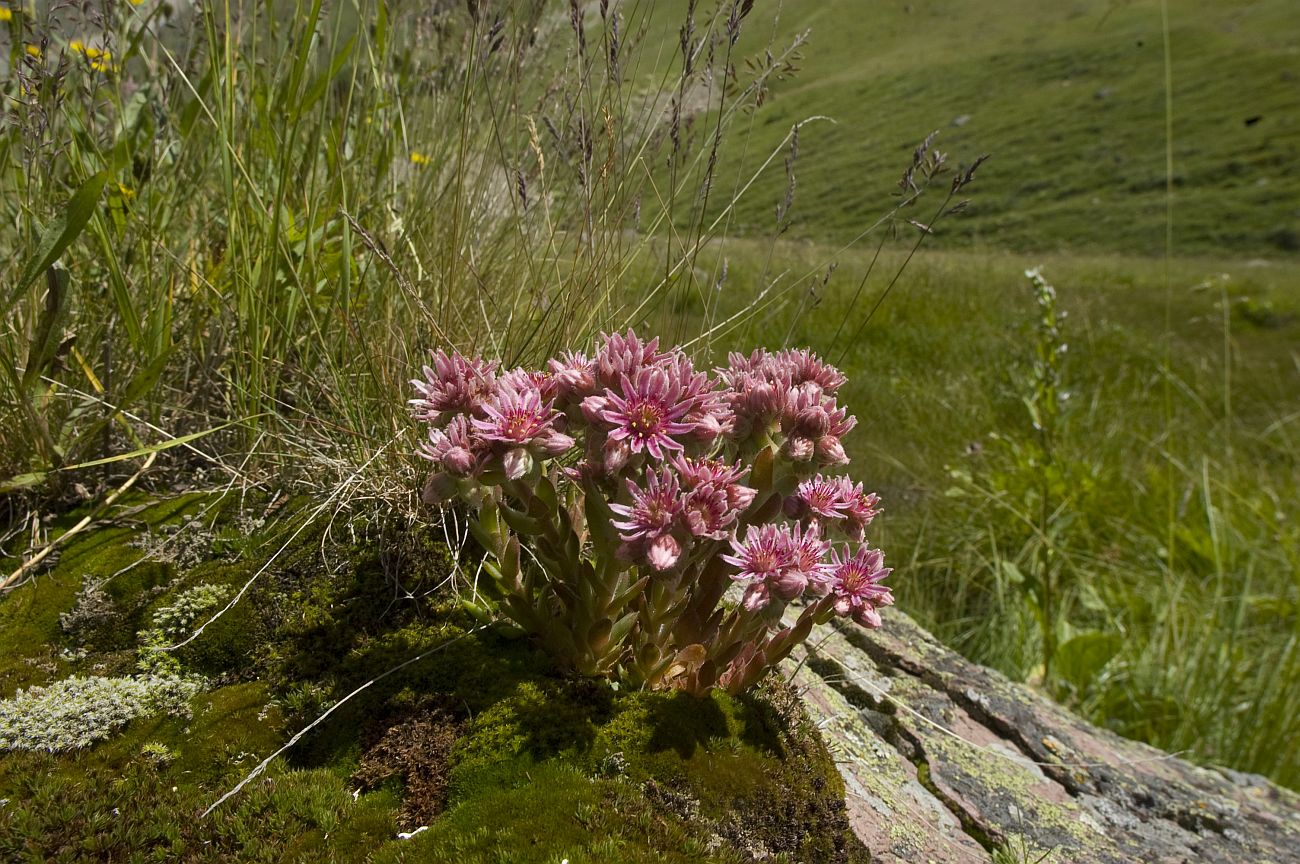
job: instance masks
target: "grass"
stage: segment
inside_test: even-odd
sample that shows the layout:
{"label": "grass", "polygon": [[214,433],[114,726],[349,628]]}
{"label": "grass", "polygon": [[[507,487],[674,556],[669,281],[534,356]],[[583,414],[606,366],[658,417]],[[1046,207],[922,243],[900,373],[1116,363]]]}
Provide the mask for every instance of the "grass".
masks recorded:
{"label": "grass", "polygon": [[[979,153],[992,153],[968,212],[931,239],[931,248],[1161,255],[1165,231],[1165,119],[1161,5],[1157,0],[1048,4],[1022,0],[993,4],[940,2],[874,3],[828,0],[811,7],[786,2],[774,28],[751,28],[740,48],[751,53],[766,38],[780,43],[809,30],[795,77],[774,83],[765,111],[753,116],[745,141],[733,142],[727,165],[739,174],[781,140],[792,124],[817,114],[833,119],[804,128],[790,235],[836,245],[855,237],[891,194],[909,152],[929,131],[940,130],[937,146],[966,162]],[[1169,2],[1174,108],[1173,124],[1176,255],[1294,256],[1300,248],[1300,175],[1293,157],[1300,142],[1293,92],[1300,78],[1294,11],[1277,0],[1206,4]],[[773,204],[784,195],[785,179],[775,171],[736,207],[734,232],[765,235],[773,225]],[[684,3],[661,4],[660,15],[671,21]]]}
{"label": "grass", "polygon": [[[0,146],[3,228],[6,325],[0,331],[1,491],[67,491],[64,469],[89,461],[185,444],[170,457],[292,471],[305,452],[345,477],[364,464],[381,487],[410,469],[405,453],[415,445],[403,405],[407,382],[431,345],[492,353],[512,363],[541,358],[662,303],[662,289],[631,298],[615,290],[629,261],[670,218],[691,211],[710,183],[709,142],[689,146],[665,133],[668,94],[705,80],[730,87],[717,136],[754,100],[766,72],[739,79],[703,58],[664,74],[663,91],[642,96],[623,82],[642,68],[637,13],[619,25],[523,4],[489,21],[461,9],[365,1],[329,11],[318,2],[197,8],[170,15],[163,6],[116,4],[104,14],[13,12],[3,32],[9,49],[2,85],[13,107]],[[685,268],[706,228],[665,258],[665,283]],[[681,166],[665,189],[647,168],[667,160]],[[697,20],[700,35],[717,35],[726,25],[721,13]],[[119,464],[91,475],[98,488],[122,480]],[[189,443],[214,432],[202,453]]]}

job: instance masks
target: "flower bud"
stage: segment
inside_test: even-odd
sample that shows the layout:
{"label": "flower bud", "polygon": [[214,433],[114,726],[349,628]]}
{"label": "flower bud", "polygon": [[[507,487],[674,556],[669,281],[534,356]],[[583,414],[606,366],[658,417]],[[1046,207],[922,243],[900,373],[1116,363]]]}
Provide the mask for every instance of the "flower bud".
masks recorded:
{"label": "flower bud", "polygon": [[442,465],[448,473],[461,477],[469,475],[474,469],[476,461],[472,453],[464,447],[450,447],[443,456]]}
{"label": "flower bud", "polygon": [[790,569],[783,572],[771,581],[771,587],[779,598],[787,602],[796,598],[803,592],[808,583],[807,574],[796,570]]}
{"label": "flower bud", "polygon": [[748,508],[753,501],[757,493],[756,489],[738,484],[730,484],[726,490],[726,495],[729,507],[738,511],[742,511]]}
{"label": "flower bud", "polygon": [[742,605],[745,610],[750,611],[754,611],[766,607],[770,601],[767,584],[762,582],[752,584],[745,592],[742,599]]}
{"label": "flower bud", "polygon": [[655,539],[650,545],[646,554],[648,563],[656,570],[661,571],[668,570],[676,564],[681,554],[681,547],[677,540],[670,534],[665,534]]}
{"label": "flower bud", "polygon": [[612,439],[607,439],[602,449],[602,458],[606,474],[616,474],[626,465],[631,455],[631,447],[626,439]]}
{"label": "flower bud", "polygon": [[872,606],[868,604],[864,604],[856,609],[852,616],[853,620],[860,625],[872,629],[878,628],[883,624],[882,619],[878,611]]}
{"label": "flower bud", "polygon": [[846,464],[850,461],[844,449],[841,441],[836,436],[826,435],[817,440],[816,447],[816,458],[822,465],[835,465]]}
{"label": "flower bud", "polygon": [[721,418],[714,413],[706,412],[696,418],[696,422],[691,434],[696,440],[704,442],[711,442],[724,434],[727,430]]}
{"label": "flower bud", "polygon": [[801,436],[791,436],[784,444],[781,449],[784,456],[794,462],[804,462],[811,459],[815,451],[815,446],[812,439]]}
{"label": "flower bud", "polygon": [[449,474],[442,471],[429,475],[422,493],[422,499],[425,504],[432,506],[438,506],[456,497],[458,490],[458,485],[455,479]]}
{"label": "flower bud", "polygon": [[563,433],[552,431],[550,435],[541,441],[541,448],[546,455],[550,457],[556,457],[562,455],[574,447],[576,443],[572,437]]}
{"label": "flower bud", "polygon": [[787,517],[793,520],[800,520],[807,516],[809,511],[807,503],[803,498],[797,495],[790,495],[785,498],[783,504],[783,511]]}
{"label": "flower bud", "polygon": [[534,463],[532,456],[525,447],[518,447],[507,452],[502,458],[504,473],[509,480],[517,480],[521,478],[531,470]]}
{"label": "flower bud", "polygon": [[831,425],[831,419],[825,408],[817,406],[800,409],[794,421],[794,427],[798,434],[815,439],[825,436],[829,432]]}
{"label": "flower bud", "polygon": [[584,417],[588,423],[597,424],[603,422],[603,412],[608,409],[609,403],[606,397],[598,395],[593,395],[585,398],[581,404],[581,410]]}

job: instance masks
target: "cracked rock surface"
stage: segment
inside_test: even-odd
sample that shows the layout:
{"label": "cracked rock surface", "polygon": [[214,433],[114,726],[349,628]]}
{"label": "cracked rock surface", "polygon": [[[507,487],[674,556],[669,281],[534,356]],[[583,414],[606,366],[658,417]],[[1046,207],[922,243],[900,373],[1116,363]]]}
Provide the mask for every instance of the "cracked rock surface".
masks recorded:
{"label": "cracked rock surface", "polygon": [[879,862],[988,862],[996,849],[1010,850],[1013,860],[1064,862],[1160,862],[1294,862],[1300,864],[1300,796],[1256,776],[1198,766],[1091,725],[1044,697],[950,651],[896,609],[882,630],[836,629],[823,641],[790,658],[799,665],[795,681],[838,762],[844,779],[851,827]]}

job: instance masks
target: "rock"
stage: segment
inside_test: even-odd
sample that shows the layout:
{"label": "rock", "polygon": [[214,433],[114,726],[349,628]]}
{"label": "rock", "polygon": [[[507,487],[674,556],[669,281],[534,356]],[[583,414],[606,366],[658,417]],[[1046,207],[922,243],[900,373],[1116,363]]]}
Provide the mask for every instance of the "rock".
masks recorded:
{"label": "rock", "polygon": [[798,669],[794,679],[836,759],[845,782],[847,811],[852,829],[870,850],[875,861],[987,862],[995,850],[1010,850],[1015,859],[1084,862],[1300,862],[1300,796],[1255,775],[1195,765],[1089,724],[1040,694],[947,650],[906,616],[893,610],[881,631],[839,628],[810,650],[791,657]]}

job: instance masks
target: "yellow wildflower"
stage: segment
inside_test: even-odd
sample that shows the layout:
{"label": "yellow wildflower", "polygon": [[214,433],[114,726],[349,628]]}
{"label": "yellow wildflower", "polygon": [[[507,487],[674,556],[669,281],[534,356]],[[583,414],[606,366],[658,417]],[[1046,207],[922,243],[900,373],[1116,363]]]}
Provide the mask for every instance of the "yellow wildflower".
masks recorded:
{"label": "yellow wildflower", "polygon": [[136,191],[132,188],[117,182],[116,186],[119,193],[124,200],[128,201],[132,199],[136,196]]}
{"label": "yellow wildflower", "polygon": [[0,22],[8,22],[13,20],[13,12],[8,7],[0,6]]}
{"label": "yellow wildflower", "polygon": [[418,165],[424,165],[429,164],[430,160],[428,156],[417,151],[412,151],[410,154],[410,159],[413,164]]}
{"label": "yellow wildflower", "polygon": [[24,47],[25,53],[30,56],[37,58],[41,57],[41,50],[39,46],[28,42]]}

